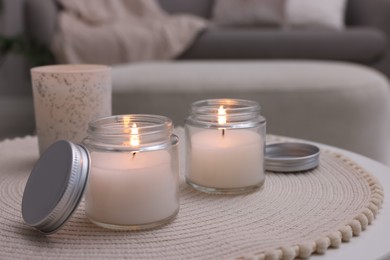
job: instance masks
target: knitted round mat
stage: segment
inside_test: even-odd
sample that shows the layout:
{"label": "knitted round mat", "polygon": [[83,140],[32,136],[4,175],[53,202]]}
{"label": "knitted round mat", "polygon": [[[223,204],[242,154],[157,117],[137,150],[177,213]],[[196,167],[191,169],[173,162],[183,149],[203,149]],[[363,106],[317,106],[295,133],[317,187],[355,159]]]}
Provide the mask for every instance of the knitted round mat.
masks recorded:
{"label": "knitted round mat", "polygon": [[82,203],[77,211],[58,233],[49,236],[45,236],[25,225],[21,216],[21,200],[24,187],[30,171],[38,156],[37,141],[35,137],[26,137],[22,139],[8,140],[0,142],[0,259],[198,259],[244,258],[291,259],[298,257],[308,257],[313,253],[323,253],[330,247],[338,247],[342,241],[348,241],[352,236],[356,236],[372,222],[383,201],[383,191],[379,183],[370,175],[353,162],[338,155],[323,150],[320,159],[320,165],[317,169],[304,173],[286,174],[266,173],[266,182],[260,190],[249,194],[234,196],[212,195],[200,193],[181,183],[181,207],[178,215],[174,221],[158,229],[138,232],[110,231],[96,226],[88,221],[84,215],[84,207]]}

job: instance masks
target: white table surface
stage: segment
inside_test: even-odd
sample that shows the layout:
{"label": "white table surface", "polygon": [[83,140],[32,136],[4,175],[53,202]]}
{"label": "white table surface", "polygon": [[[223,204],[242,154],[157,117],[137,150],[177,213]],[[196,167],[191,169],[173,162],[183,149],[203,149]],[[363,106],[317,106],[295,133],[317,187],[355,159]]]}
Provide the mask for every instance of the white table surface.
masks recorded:
{"label": "white table surface", "polygon": [[348,242],[340,244],[342,245],[337,249],[329,248],[324,255],[312,255],[309,259],[322,260],[367,260],[376,259],[385,260],[390,259],[390,187],[390,168],[387,166],[363,156],[352,152],[337,148],[321,144],[317,144],[319,146],[345,155],[356,162],[379,180],[383,187],[385,193],[383,205],[376,218],[371,225],[368,226],[366,230],[360,233],[359,237],[354,237]]}

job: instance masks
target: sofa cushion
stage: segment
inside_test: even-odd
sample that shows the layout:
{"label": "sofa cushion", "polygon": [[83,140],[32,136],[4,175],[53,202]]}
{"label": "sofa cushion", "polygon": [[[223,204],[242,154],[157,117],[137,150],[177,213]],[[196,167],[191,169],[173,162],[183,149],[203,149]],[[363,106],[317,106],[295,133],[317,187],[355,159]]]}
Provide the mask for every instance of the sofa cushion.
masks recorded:
{"label": "sofa cushion", "polygon": [[215,24],[221,26],[282,26],[284,19],[285,0],[216,0],[213,10],[213,15],[212,19]]}
{"label": "sofa cushion", "polygon": [[375,61],[385,51],[386,41],[386,36],[381,32],[372,28],[351,28],[341,32],[335,31],[321,31],[307,30],[291,31],[244,28],[221,28],[217,29],[211,29],[202,34],[185,53],[183,53],[179,59],[316,59],[339,60],[368,63]]}
{"label": "sofa cushion", "polygon": [[176,13],[188,13],[206,18],[208,18],[211,16],[211,12],[213,4],[214,4],[214,0],[162,0],[158,0],[159,3],[163,9],[169,13],[175,14]]}
{"label": "sofa cushion", "polygon": [[344,18],[345,14],[346,0],[327,0],[323,1],[303,0],[286,0],[286,26],[290,28],[310,28],[325,29],[340,30],[344,28]]}
{"label": "sofa cushion", "polygon": [[45,46],[49,46],[52,38],[56,30],[57,24],[58,7],[57,1],[53,0],[30,0],[25,2],[25,19],[26,33],[28,37],[40,44],[44,44]]}

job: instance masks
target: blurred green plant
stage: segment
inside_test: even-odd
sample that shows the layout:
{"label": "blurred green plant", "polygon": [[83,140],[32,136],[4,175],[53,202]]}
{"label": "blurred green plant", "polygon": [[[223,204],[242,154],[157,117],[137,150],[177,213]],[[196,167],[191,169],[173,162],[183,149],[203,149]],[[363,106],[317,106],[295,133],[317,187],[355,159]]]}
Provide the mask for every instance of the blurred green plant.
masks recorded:
{"label": "blurred green plant", "polygon": [[[37,43],[33,41],[22,35],[10,36],[0,35],[0,68],[5,61],[9,54],[14,54],[23,56],[29,61],[31,66],[38,66],[53,63],[54,58],[50,50],[46,46]],[[0,16],[4,10],[4,5],[3,0],[0,0]]]}
{"label": "blurred green plant", "polygon": [[20,35],[11,37],[0,35],[0,67],[4,63],[6,59],[8,54],[15,54],[23,56],[29,61],[32,66],[38,66],[52,63],[54,59],[52,54],[49,49],[42,45],[36,43],[30,40],[25,37]]}

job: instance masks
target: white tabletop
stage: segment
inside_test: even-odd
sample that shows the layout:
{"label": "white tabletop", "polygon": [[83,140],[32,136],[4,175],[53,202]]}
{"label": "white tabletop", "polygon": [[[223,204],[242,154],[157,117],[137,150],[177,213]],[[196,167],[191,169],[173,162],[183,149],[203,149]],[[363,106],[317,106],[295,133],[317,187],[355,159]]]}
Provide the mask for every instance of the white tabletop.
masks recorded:
{"label": "white tabletop", "polygon": [[376,218],[371,225],[369,225],[365,231],[360,233],[359,237],[354,237],[349,242],[341,244],[340,248],[334,249],[329,248],[324,255],[314,255],[309,259],[328,260],[341,260],[350,259],[359,260],[382,259],[380,260],[390,259],[390,188],[390,168],[373,160],[358,154],[338,148],[317,144],[323,147],[343,154],[355,161],[373,175],[378,178],[383,187],[385,194],[383,205]]}

